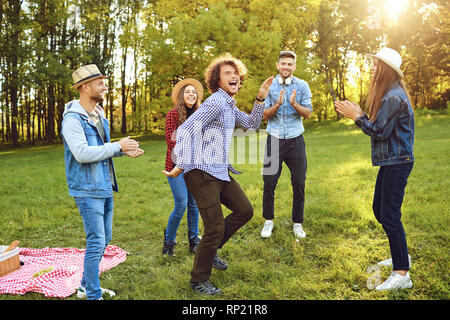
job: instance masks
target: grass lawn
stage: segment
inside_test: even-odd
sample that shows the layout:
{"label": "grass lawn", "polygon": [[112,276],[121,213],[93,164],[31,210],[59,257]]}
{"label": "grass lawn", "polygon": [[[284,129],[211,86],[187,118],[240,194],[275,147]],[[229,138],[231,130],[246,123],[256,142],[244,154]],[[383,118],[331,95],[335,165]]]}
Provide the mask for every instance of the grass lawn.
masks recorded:
{"label": "grass lawn", "polygon": [[[262,216],[262,190],[261,161],[255,164],[248,161],[233,165],[244,174],[235,176],[254,206],[254,218],[234,235],[219,253],[230,265],[225,272],[213,269],[211,282],[224,290],[224,294],[211,299],[280,299],[284,300],[321,299],[382,299],[449,299],[449,244],[450,204],[449,200],[450,180],[450,115],[416,114],[415,165],[408,182],[402,212],[412,264],[411,275],[414,286],[405,291],[377,292],[368,288],[367,283],[376,278],[377,274],[367,272],[369,267],[390,256],[387,238],[381,226],[376,222],[371,209],[372,196],[378,168],[372,167],[370,160],[370,139],[349,121],[328,121],[321,123],[307,123],[305,137],[308,161],[304,228],[308,237],[297,242],[293,234],[291,218],[292,196],[289,171],[285,165],[276,190],[274,232],[270,239],[261,239],[260,234],[264,220]],[[147,152],[137,160],[126,157],[114,159],[120,191],[115,197],[113,239],[111,243],[128,251],[127,261],[101,275],[101,285],[118,293],[114,299],[169,299],[204,300],[212,298],[196,295],[188,286],[194,256],[188,253],[187,226],[185,217],[178,231],[178,244],[175,248],[176,257],[172,259],[162,256],[163,232],[174,203],[166,177],[162,173],[166,148],[164,139],[141,140],[141,147]],[[0,245],[6,245],[17,238],[23,247],[39,248],[48,247],[85,247],[85,237],[81,219],[74,201],[68,194],[65,177],[63,145],[53,145],[16,149],[0,148]],[[0,299],[47,299],[41,294],[29,293],[23,296],[1,295]],[[254,135],[248,138],[253,149],[260,142],[260,152],[264,151],[265,138]],[[388,269],[381,269],[380,280],[384,281],[389,275]],[[242,154],[242,147],[235,155]],[[76,299],[75,294],[67,299]]]}

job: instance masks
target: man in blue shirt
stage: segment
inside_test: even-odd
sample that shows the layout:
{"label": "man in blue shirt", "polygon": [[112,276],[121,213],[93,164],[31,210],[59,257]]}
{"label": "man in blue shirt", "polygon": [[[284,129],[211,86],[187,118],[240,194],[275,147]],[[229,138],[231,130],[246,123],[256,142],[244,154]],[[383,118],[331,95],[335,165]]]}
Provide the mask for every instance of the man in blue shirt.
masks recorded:
{"label": "man in blue shirt", "polygon": [[292,210],[293,230],[297,237],[303,238],[307,235],[302,228],[304,208],[306,172],[307,162],[305,150],[305,143],[302,134],[305,130],[302,122],[302,118],[310,119],[312,113],[311,94],[310,88],[305,81],[293,76],[293,72],[296,68],[296,54],[292,51],[281,51],[276,65],[279,72],[272,84],[265,102],[265,108],[263,120],[268,120],[266,149],[264,162],[263,175],[264,186],[263,197],[263,216],[266,220],[260,236],[267,238],[272,234],[274,214],[274,195],[276,186],[281,173],[283,161],[291,171],[291,180],[293,191],[293,206]]}

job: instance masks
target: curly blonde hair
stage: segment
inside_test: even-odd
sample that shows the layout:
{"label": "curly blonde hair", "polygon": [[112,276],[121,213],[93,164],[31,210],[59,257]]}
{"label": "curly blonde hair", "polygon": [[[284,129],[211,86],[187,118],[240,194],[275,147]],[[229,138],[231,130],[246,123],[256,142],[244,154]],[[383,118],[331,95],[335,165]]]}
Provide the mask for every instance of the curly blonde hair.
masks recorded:
{"label": "curly blonde hair", "polygon": [[219,88],[220,76],[220,70],[221,66],[226,65],[230,65],[234,67],[238,72],[242,83],[247,73],[247,69],[243,62],[239,59],[235,58],[228,53],[226,53],[214,59],[209,65],[206,69],[204,76],[205,76],[205,81],[210,92],[212,93],[216,92]]}

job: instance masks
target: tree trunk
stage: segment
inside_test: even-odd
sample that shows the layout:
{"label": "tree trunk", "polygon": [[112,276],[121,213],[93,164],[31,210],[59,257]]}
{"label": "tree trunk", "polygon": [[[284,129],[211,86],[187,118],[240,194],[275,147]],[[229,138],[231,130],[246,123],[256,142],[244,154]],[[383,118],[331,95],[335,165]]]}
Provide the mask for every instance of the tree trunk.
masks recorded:
{"label": "tree trunk", "polygon": [[31,141],[31,127],[30,129],[31,123],[31,103],[30,92],[31,91],[27,90],[26,101],[26,118],[27,132],[26,139],[29,144]]}
{"label": "tree trunk", "polygon": [[[57,123],[57,136],[61,138],[62,123],[64,110],[65,106],[65,99],[66,93],[65,80],[62,76],[58,81],[57,110],[57,115],[56,119]],[[67,65],[66,52],[67,24],[67,20],[65,20],[62,27],[60,47],[61,65],[65,66]]]}
{"label": "tree trunk", "polygon": [[11,133],[12,143],[17,146],[18,144],[18,75],[18,50],[19,44],[18,40],[20,32],[20,16],[21,4],[19,0],[13,0],[9,1],[12,13],[11,20],[15,24],[12,26],[13,32],[11,36],[16,40],[10,42],[11,46],[11,50],[7,56],[7,60],[9,60],[9,67],[11,76],[8,83],[9,85],[9,90],[11,106]]}
{"label": "tree trunk", "polygon": [[47,116],[46,137],[46,141],[51,142],[53,142],[55,138],[55,107],[56,103],[55,96],[55,89],[54,85],[51,80],[48,89],[48,97]]}
{"label": "tree trunk", "polygon": [[122,97],[122,123],[121,130],[122,134],[126,134],[127,130],[126,115],[126,105],[127,101],[126,88],[125,78],[126,68],[127,52],[127,48],[124,48],[123,59],[122,73],[121,77],[122,85],[121,91]]}

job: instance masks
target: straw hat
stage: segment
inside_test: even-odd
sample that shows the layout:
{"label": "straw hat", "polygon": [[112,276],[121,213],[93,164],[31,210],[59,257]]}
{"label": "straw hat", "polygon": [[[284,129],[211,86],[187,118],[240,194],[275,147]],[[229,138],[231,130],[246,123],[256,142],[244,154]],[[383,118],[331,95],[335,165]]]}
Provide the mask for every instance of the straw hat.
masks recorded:
{"label": "straw hat", "polygon": [[174,106],[176,107],[178,102],[178,98],[180,91],[184,86],[189,85],[193,85],[197,93],[197,101],[198,105],[202,100],[203,96],[203,87],[201,83],[197,80],[195,79],[189,78],[180,81],[175,85],[172,91],[172,101]]}
{"label": "straw hat", "polygon": [[100,71],[96,65],[94,64],[90,64],[88,65],[82,66],[78,69],[72,74],[73,81],[73,85],[72,88],[75,89],[77,88],[83,84],[96,79],[101,78],[103,79],[108,77],[102,75]]}
{"label": "straw hat", "polygon": [[368,56],[372,58],[373,57],[377,58],[382,61],[384,62],[397,72],[402,79],[404,77],[403,73],[400,69],[400,67],[402,63],[402,59],[399,53],[395,50],[387,47],[382,47],[378,53],[374,55],[370,54],[365,54]]}

